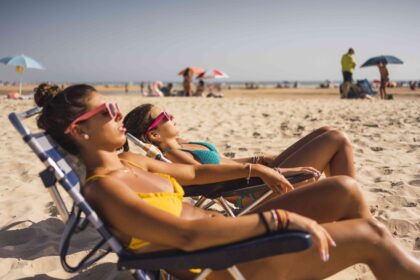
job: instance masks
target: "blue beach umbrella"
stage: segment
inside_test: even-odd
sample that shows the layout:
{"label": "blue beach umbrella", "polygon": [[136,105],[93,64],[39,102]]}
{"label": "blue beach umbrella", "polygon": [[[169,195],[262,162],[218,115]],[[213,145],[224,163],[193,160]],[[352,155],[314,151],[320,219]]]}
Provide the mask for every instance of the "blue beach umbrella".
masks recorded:
{"label": "blue beach umbrella", "polygon": [[22,75],[25,69],[28,68],[43,70],[45,69],[45,67],[34,59],[24,55],[15,55],[17,56],[12,56],[4,57],[0,58],[0,63],[2,63],[6,65],[12,65],[16,67],[15,69],[17,73],[21,74],[19,88],[19,94],[21,94],[22,88]]}
{"label": "blue beach umbrella", "polygon": [[383,55],[379,56],[373,57],[369,59],[359,67],[377,66],[379,63],[388,64],[403,64],[403,61],[398,58],[394,56],[388,55]]}

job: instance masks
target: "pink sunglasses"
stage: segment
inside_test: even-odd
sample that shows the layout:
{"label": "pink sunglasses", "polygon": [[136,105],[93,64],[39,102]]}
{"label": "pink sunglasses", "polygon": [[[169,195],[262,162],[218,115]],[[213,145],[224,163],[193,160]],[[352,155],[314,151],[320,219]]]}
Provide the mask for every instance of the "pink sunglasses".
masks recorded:
{"label": "pink sunglasses", "polygon": [[165,119],[168,120],[174,119],[172,118],[174,117],[166,112],[162,112],[153,120],[151,124],[146,131],[147,132],[148,132],[155,128],[163,120]]}
{"label": "pink sunglasses", "polygon": [[120,112],[118,105],[114,102],[107,102],[94,109],[83,114],[70,123],[70,124],[63,133],[68,134],[73,126],[80,122],[87,120],[92,117],[98,113],[106,111],[111,119],[114,119]]}

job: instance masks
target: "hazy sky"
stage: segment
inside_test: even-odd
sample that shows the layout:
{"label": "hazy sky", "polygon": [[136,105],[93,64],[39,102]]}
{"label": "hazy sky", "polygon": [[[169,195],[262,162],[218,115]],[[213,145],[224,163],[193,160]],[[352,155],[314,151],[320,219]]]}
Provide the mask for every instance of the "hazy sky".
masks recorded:
{"label": "hazy sky", "polygon": [[[181,80],[176,74],[181,68],[190,65],[206,68],[218,68],[228,73],[233,81],[258,80],[341,80],[340,57],[350,46],[356,50],[355,58],[359,66],[370,57],[382,54],[392,54],[403,60],[405,65],[393,65],[389,67],[391,79],[420,79],[420,1],[415,0],[335,1],[310,0],[280,1],[231,1],[227,0],[197,1],[130,1],[124,0],[114,1],[96,0],[72,1],[44,0],[10,1],[0,0],[0,57],[24,53],[44,64],[46,71],[28,70],[24,75],[24,81],[69,81],[73,82],[118,81],[149,81],[153,80],[174,81]],[[0,65],[0,80],[19,80],[14,68]],[[378,69],[372,68],[357,68],[355,78],[378,78]]]}

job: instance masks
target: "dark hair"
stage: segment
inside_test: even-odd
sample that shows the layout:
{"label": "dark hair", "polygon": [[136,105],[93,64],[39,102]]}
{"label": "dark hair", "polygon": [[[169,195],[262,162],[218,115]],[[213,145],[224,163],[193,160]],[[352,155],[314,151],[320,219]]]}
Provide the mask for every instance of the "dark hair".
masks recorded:
{"label": "dark hair", "polygon": [[[138,106],[129,112],[125,117],[123,121],[124,126],[127,130],[127,132],[131,134],[140,140],[147,143],[151,143],[151,141],[147,138],[146,133],[148,128],[151,124],[153,122],[153,118],[151,116],[151,110],[153,106],[152,104],[143,104]],[[128,141],[123,145],[124,151],[128,151],[129,149]]]}
{"label": "dark hair", "polygon": [[51,85],[44,82],[34,89],[35,93],[34,98],[36,104],[43,108],[37,122],[38,127],[46,131],[50,135],[64,148],[69,152],[73,154],[78,154],[78,148],[74,140],[63,132],[70,124],[74,120],[87,111],[87,99],[96,89],[90,85],[82,84],[70,86],[62,90],[56,85]]}
{"label": "dark hair", "polygon": [[348,53],[354,53],[354,49],[353,48],[349,48]]}

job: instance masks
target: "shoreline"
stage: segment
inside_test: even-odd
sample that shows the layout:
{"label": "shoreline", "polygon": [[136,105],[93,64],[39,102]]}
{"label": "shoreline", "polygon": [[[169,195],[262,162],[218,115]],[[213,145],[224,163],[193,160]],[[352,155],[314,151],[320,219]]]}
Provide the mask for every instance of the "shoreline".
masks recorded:
{"label": "shoreline", "polygon": [[[270,87],[254,89],[246,89],[243,87],[229,89],[225,88],[222,91],[225,98],[236,97],[252,97],[256,96],[260,97],[281,96],[301,97],[320,96],[335,96],[339,98],[339,88],[323,88],[309,87],[287,88],[280,88]],[[139,85],[129,87],[129,92],[125,94],[125,89],[124,85],[116,85],[106,86],[98,84],[92,84],[99,92],[112,95],[123,96],[125,95],[130,96],[134,96],[140,92]],[[420,97],[420,88],[413,90],[406,87],[402,87],[398,88],[387,88],[387,93],[400,97]],[[18,87],[9,85],[7,86],[0,86],[0,96],[7,96],[8,93],[18,91]],[[38,84],[29,84],[22,87],[22,95],[30,95]],[[175,87],[174,90],[181,90],[181,87]],[[372,88],[377,92],[379,88]]]}

